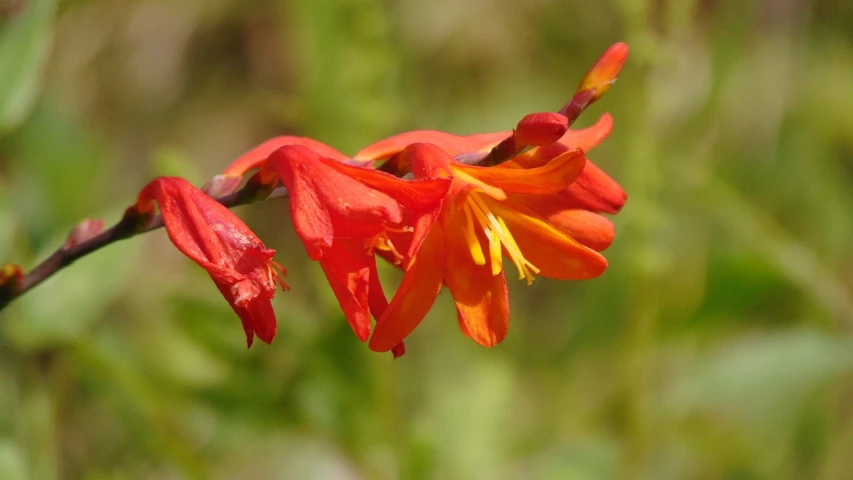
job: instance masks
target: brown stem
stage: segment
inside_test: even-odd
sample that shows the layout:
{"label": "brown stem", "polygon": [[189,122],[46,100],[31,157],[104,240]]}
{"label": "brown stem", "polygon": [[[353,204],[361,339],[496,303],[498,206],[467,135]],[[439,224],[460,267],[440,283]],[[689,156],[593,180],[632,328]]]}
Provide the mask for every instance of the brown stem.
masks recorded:
{"label": "brown stem", "polygon": [[[160,215],[153,216],[141,228],[138,224],[139,216],[125,215],[119,222],[93,237],[69,247],[63,246],[26,274],[20,280],[19,287],[12,290],[4,290],[4,294],[0,296],[0,310],[4,309],[7,305],[48,278],[80,258],[120,240],[125,239],[163,227],[163,221]],[[282,187],[274,190],[267,196],[259,198],[257,186],[250,183],[242,189],[227,195],[215,198],[220,203],[229,208],[266,199],[287,197],[287,190]]]}

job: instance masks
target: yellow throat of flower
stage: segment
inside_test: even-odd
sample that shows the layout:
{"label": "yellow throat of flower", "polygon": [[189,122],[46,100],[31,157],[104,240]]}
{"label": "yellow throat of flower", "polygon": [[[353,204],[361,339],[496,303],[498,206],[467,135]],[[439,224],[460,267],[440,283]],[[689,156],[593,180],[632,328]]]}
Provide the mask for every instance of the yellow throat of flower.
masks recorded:
{"label": "yellow throat of flower", "polygon": [[492,212],[480,193],[473,191],[468,196],[463,206],[466,221],[465,235],[470,253],[475,264],[480,265],[486,265],[486,259],[476,231],[476,226],[483,230],[488,243],[489,257],[492,274],[497,276],[502,270],[502,250],[506,251],[508,256],[519,271],[519,279],[526,279],[528,285],[533,282],[534,274],[538,273],[539,269],[526,259],[520,249],[503,219]]}

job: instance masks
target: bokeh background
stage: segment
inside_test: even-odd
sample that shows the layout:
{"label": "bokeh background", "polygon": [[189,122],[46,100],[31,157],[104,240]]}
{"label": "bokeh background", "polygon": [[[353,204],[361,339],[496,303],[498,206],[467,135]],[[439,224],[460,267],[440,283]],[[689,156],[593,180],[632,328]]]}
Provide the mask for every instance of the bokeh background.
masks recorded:
{"label": "bokeh background", "polygon": [[[173,479],[186,478],[405,479],[532,478],[557,479],[844,479],[853,478],[853,220],[853,3],[841,0],[549,0],[255,1],[221,0],[0,0],[0,260],[31,267],[57,247],[70,227],[86,216],[115,221],[143,185],[156,175],[181,175],[200,185],[243,151],[276,134],[308,135],[350,153],[379,138],[409,129],[432,128],[468,133],[510,129],[524,113],[559,109],[597,56],[614,41],[628,41],[633,52],[618,84],[577,123],[584,127],[609,110],[615,117],[615,133],[589,156],[623,185],[629,194],[605,276],[590,282],[511,282],[512,318],[508,340],[494,349],[481,348],[458,332],[449,295],[444,293],[399,360],[371,352],[353,336],[321,274],[290,231],[283,200],[241,207],[237,211],[278,252],[293,290],[274,299],[280,330],[271,347],[259,342],[247,352],[240,324],[205,274],[173,248],[162,231],[122,242],[81,260],[0,313],[0,479]],[[385,278],[392,287],[400,275],[385,268]]]}

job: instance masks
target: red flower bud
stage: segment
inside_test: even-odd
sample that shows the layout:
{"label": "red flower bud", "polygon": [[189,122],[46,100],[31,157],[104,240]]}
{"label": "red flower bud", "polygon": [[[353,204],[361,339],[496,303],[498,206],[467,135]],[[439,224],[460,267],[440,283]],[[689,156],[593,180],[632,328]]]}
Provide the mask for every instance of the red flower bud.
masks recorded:
{"label": "red flower bud", "polygon": [[548,145],[557,142],[568,131],[568,119],[563,114],[547,112],[545,113],[534,113],[526,115],[518,124],[514,132],[515,143],[517,148],[524,146],[539,146]]}

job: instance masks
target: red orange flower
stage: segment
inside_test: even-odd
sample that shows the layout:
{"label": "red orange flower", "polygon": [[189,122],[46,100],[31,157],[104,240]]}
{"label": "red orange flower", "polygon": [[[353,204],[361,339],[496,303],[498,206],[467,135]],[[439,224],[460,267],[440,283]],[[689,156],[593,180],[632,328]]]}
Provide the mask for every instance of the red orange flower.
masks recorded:
{"label": "red orange flower", "polygon": [[[387,160],[382,169],[400,174],[411,170],[399,153],[407,146],[416,142],[432,143],[462,161],[488,161],[490,156],[496,156],[505,161],[496,168],[528,169],[543,166],[553,159],[579,148],[589,152],[609,135],[613,126],[612,116],[605,114],[593,126],[578,130],[566,130],[584,109],[602,96],[616,80],[628,55],[628,47],[623,43],[617,43],[608,49],[586,74],[571,101],[556,114],[541,113],[527,115],[513,131],[461,136],[438,131],[419,131],[407,132],[372,144],[356,154],[355,159],[361,161]],[[625,192],[614,180],[588,160],[583,170],[576,180],[564,190],[550,195],[510,195],[513,201],[526,206],[583,244],[597,250],[604,250],[612,243],[615,234],[612,222],[598,213],[619,213],[627,198]],[[523,151],[528,146],[534,147]]]}
{"label": "red orange flower", "polygon": [[416,228],[424,231],[425,239],[412,259],[399,288],[383,315],[378,319],[375,331],[370,341],[370,348],[379,351],[389,350],[411,333],[428,312],[443,284],[447,285],[456,303],[458,320],[463,332],[485,347],[501,343],[507,332],[509,313],[506,283],[502,268],[502,257],[507,257],[519,271],[519,277],[531,283],[535,275],[558,279],[586,279],[598,276],[606,269],[607,261],[595,251],[580,244],[542,219],[529,209],[512,201],[508,195],[551,195],[564,190],[582,172],[586,160],[581,150],[566,152],[540,167],[522,170],[475,167],[461,164],[440,148],[429,144],[412,144],[400,152],[403,161],[411,165],[416,178],[448,178],[452,181],[438,214]]}
{"label": "red orange flower", "polygon": [[388,304],[376,273],[375,250],[390,252],[393,256],[402,259],[388,235],[389,230],[400,230],[411,226],[403,224],[405,218],[418,218],[436,210],[450,183],[449,179],[428,179],[405,181],[388,174],[371,169],[346,165],[320,155],[315,151],[302,146],[291,145],[282,147],[272,153],[262,166],[262,176],[270,178],[269,172],[274,172],[288,190],[292,222],[310,257],[319,262],[353,330],[362,341],[366,340],[370,332],[370,313],[378,319]]}
{"label": "red orange flower", "polygon": [[272,259],[276,251],[267,248],[247,226],[229,210],[182,178],[172,177],[160,177],[150,183],[140,191],[135,209],[139,214],[154,211],[153,202],[157,201],[169,238],[179,250],[207,271],[222,294],[240,318],[247,338],[247,346],[252,346],[254,335],[269,344],[276,334],[276,318],[270,302],[278,284],[287,289],[275,268],[285,271]]}

